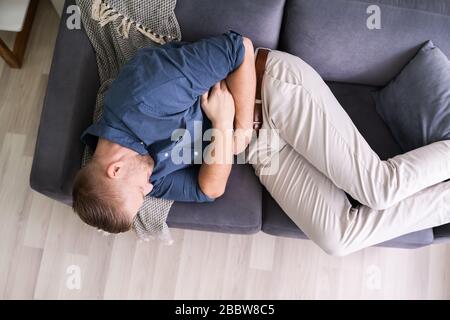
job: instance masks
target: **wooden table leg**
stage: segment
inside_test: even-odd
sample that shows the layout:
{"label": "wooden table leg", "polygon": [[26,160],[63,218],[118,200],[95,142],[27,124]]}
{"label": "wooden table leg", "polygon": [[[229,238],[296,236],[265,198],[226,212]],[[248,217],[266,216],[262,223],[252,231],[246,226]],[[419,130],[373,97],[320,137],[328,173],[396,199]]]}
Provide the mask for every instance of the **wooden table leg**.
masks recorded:
{"label": "wooden table leg", "polygon": [[15,55],[7,46],[1,38],[0,39],[0,55],[10,67],[15,68],[20,68],[21,63],[20,63],[18,59]]}
{"label": "wooden table leg", "polygon": [[15,68],[21,68],[23,60],[32,25],[33,23],[39,0],[31,0],[24,22],[22,30],[16,36],[13,49],[11,51],[1,38],[0,41],[0,55],[6,62],[10,67]]}

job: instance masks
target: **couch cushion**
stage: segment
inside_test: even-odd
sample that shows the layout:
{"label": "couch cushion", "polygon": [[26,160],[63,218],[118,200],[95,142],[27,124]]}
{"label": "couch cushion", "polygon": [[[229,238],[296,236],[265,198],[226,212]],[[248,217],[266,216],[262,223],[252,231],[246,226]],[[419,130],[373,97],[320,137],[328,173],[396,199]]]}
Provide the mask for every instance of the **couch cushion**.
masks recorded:
{"label": "couch cushion", "polygon": [[[372,85],[386,85],[416,53],[423,43],[431,39],[446,55],[450,57],[450,3],[446,0],[421,1],[417,0],[406,1],[390,0],[288,0],[286,4],[286,13],[280,38],[280,49],[297,55],[314,67],[325,80]],[[369,16],[366,12],[368,5],[377,4],[381,10],[381,29],[370,30],[366,25],[366,21]]]}
{"label": "couch cushion", "polygon": [[282,21],[285,0],[263,0],[253,1],[231,0],[183,0],[177,2],[175,13],[180,26],[183,41],[194,41],[207,36],[220,34],[230,29],[234,30],[252,39],[255,45],[265,47],[276,48],[278,44],[278,39]]}
{"label": "couch cushion", "polygon": [[225,194],[211,203],[191,203],[175,202],[170,210],[167,221],[169,227],[228,233],[247,234],[255,233],[261,230],[262,202],[261,192],[262,188],[259,181],[250,165],[234,164],[227,186]]}
{"label": "couch cushion", "polygon": [[[301,230],[284,212],[270,195],[267,190],[264,189],[263,194],[263,218],[262,231],[270,235],[295,238],[304,239],[308,239],[306,235]],[[408,234],[377,245],[377,246],[405,248],[415,248],[427,245],[433,243],[434,238],[432,229],[427,229]],[[444,239],[448,239],[449,231],[441,238]]]}
{"label": "couch cushion", "polygon": [[450,139],[450,61],[430,40],[396,77],[384,88],[374,95],[377,110],[391,130],[396,140],[405,152],[439,141]]}
{"label": "couch cushion", "polygon": [[327,83],[331,90],[352,120],[360,132],[375,152],[384,160],[403,152],[395,140],[390,130],[376,110],[374,100],[372,94],[377,91],[379,87],[346,84],[334,82]]}
{"label": "couch cushion", "polygon": [[[401,150],[386,125],[376,111],[374,101],[371,93],[378,88],[355,85],[336,83],[327,83],[341,104],[352,119],[358,129],[370,145],[383,160],[401,153]],[[273,235],[307,239],[307,237],[287,215],[283,211],[266,190],[264,188],[263,195],[263,219],[262,230],[266,233]],[[432,229],[428,229],[402,236],[379,245],[383,246],[411,248],[427,245],[433,242],[433,233]]]}

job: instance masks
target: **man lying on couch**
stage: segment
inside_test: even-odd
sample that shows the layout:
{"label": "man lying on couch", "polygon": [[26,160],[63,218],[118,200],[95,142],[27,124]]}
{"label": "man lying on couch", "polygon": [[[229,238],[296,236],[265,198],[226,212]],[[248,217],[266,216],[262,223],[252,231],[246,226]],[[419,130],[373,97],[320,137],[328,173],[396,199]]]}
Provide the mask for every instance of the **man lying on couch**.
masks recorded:
{"label": "man lying on couch", "polygon": [[[86,223],[110,232],[122,232],[128,230],[146,194],[178,201],[211,201],[223,194],[231,168],[232,154],[246,149],[252,125],[256,83],[254,55],[251,41],[233,32],[192,43],[170,43],[156,49],[142,49],[123,69],[107,93],[102,121],[88,128],[81,138],[96,149],[93,158],[76,176],[73,194],[73,208]],[[263,184],[283,209],[308,237],[330,254],[343,255],[415,231],[432,227],[450,222],[450,182],[440,183],[450,177],[450,141],[440,141],[385,161],[381,160],[369,146],[319,75],[298,57],[275,50],[267,53],[261,88],[263,124],[257,139],[251,142],[248,158]],[[200,151],[188,152],[188,161],[174,161],[172,150],[183,146],[183,150],[196,150],[199,142],[194,136],[195,123],[200,123],[202,133],[213,127],[213,141],[200,141]],[[172,133],[181,127],[187,129],[181,140],[173,141]],[[345,191],[362,204],[352,208]],[[273,144],[270,135],[275,135],[280,143]],[[232,128],[238,129],[233,137]],[[272,134],[261,134],[265,130]],[[274,169],[275,158],[278,166]]]}
{"label": "man lying on couch", "polygon": [[[178,201],[194,201],[199,202],[212,201],[223,194],[231,168],[234,147],[236,153],[246,148],[251,136],[255,90],[255,71],[253,47],[251,41],[231,31],[225,34],[193,43],[170,42],[158,48],[146,48],[138,50],[137,54],[124,66],[106,94],[102,118],[99,122],[90,126],[82,135],[82,140],[95,149],[92,160],[76,175],[73,191],[73,208],[85,222],[109,232],[117,233],[129,230],[146,194]],[[222,133],[222,138],[211,142],[218,152],[216,161],[202,162],[203,149],[208,143],[202,141],[203,132],[210,128]],[[189,157],[188,161],[176,163],[173,152],[181,148]],[[173,141],[172,134],[179,128],[187,130],[180,141]],[[233,123],[240,133],[239,146],[230,139],[233,134]],[[245,131],[249,132],[245,140]]]}

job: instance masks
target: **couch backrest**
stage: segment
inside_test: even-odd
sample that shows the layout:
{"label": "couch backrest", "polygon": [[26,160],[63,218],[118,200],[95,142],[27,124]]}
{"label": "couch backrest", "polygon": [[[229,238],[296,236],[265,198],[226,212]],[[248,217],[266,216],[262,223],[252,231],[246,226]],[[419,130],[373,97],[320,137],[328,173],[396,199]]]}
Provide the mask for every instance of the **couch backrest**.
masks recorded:
{"label": "couch backrest", "polygon": [[[314,67],[326,80],[371,85],[384,85],[396,75],[408,61],[412,58],[423,43],[430,39],[450,58],[450,1],[445,0],[327,0],[286,0],[284,21],[280,36],[280,49],[289,52],[298,56]],[[370,5],[377,5],[380,10],[381,29],[368,29],[367,24],[367,19],[374,14],[372,10],[370,14],[366,11]]]}
{"label": "couch backrest", "polygon": [[186,41],[194,41],[207,36],[219,34],[231,29],[251,38],[256,46],[260,46],[272,48],[277,48],[283,15],[283,8],[286,0],[178,0],[175,11],[182,33],[182,39]]}

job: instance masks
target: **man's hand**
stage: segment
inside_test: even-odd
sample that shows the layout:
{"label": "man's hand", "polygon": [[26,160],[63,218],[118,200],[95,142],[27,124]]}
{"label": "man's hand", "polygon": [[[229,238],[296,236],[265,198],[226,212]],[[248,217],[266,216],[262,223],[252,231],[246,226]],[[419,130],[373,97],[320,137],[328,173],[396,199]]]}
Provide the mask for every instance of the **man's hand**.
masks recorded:
{"label": "man's hand", "polygon": [[226,82],[223,80],[213,86],[210,93],[208,92],[202,95],[201,100],[201,105],[206,115],[210,120],[213,126],[213,127],[226,125],[232,128],[234,119],[235,111],[235,106],[234,102],[233,97],[228,89]]}

